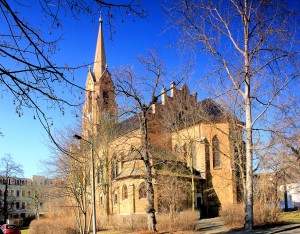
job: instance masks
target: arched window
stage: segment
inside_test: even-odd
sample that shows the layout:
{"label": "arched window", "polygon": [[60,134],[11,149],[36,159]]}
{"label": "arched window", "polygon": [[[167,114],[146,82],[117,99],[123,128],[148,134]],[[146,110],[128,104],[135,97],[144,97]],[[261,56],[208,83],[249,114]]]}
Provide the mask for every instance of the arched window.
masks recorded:
{"label": "arched window", "polygon": [[117,189],[114,193],[114,205],[116,206],[118,203],[118,196]]}
{"label": "arched window", "polygon": [[179,155],[178,149],[178,147],[177,143],[174,147],[174,154],[177,159]]}
{"label": "arched window", "polygon": [[209,141],[208,143],[207,139],[204,140],[205,148],[205,161],[206,165],[205,169],[206,167],[206,169],[207,174],[210,170],[210,158],[209,145]]}
{"label": "arched window", "polygon": [[113,162],[112,163],[112,172],[111,170],[112,174],[112,180],[116,179],[119,174],[118,161],[117,160]]}
{"label": "arched window", "polygon": [[102,177],[103,173],[103,166],[101,165],[99,165],[97,169],[97,181],[99,185],[100,183],[101,185],[102,181],[103,175]]}
{"label": "arched window", "polygon": [[221,165],[220,160],[220,156],[219,141],[217,137],[218,136],[214,136],[212,142],[213,158],[213,165],[214,169],[216,169],[220,167]]}
{"label": "arched window", "polygon": [[244,201],[244,194],[242,172],[241,158],[239,154],[239,151],[237,147],[235,147],[234,150],[234,165],[236,180],[237,199],[238,202],[240,202]]}
{"label": "arched window", "polygon": [[100,193],[99,202],[100,202],[100,206],[103,206],[103,195],[104,194]]}
{"label": "arched window", "polygon": [[126,185],[124,183],[122,190],[122,200],[128,199],[128,190]]}
{"label": "arched window", "polygon": [[183,160],[186,162],[187,162],[187,152],[188,154],[187,150],[187,146],[185,142],[182,147]]}
{"label": "arched window", "polygon": [[146,198],[147,196],[146,186],[145,182],[142,182],[139,186],[139,199]]}
{"label": "arched window", "polygon": [[109,101],[109,96],[108,91],[103,91],[103,101],[104,105],[108,105]]}
{"label": "arched window", "polygon": [[191,141],[189,145],[190,157],[190,166],[195,167],[196,167],[197,163],[196,146],[195,141]]}

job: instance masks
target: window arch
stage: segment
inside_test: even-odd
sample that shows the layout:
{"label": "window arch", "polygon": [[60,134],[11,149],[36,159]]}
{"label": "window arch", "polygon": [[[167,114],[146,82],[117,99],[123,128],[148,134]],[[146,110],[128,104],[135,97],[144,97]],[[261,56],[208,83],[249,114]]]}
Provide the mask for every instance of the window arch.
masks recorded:
{"label": "window arch", "polygon": [[122,200],[128,199],[128,190],[126,185],[124,183],[122,190]]}
{"label": "window arch", "polygon": [[147,196],[146,186],[145,182],[142,182],[139,186],[139,199],[146,198]]}
{"label": "window arch", "polygon": [[216,169],[220,167],[221,166],[220,159],[220,154],[219,141],[217,136],[214,136],[212,142],[213,159],[213,165],[214,169]]}

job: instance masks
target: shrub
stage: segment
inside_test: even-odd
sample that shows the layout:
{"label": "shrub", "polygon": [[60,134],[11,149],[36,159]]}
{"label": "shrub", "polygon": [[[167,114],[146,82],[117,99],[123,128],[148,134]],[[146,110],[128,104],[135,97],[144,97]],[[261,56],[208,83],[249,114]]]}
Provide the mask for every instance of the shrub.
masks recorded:
{"label": "shrub", "polygon": [[[240,228],[244,226],[245,218],[245,209],[243,204],[233,204],[231,205],[223,206],[221,209],[219,214],[224,221],[226,225],[230,226],[232,228]],[[273,206],[258,204],[258,203],[254,205],[254,225],[256,226],[260,226],[273,223],[278,222],[281,211],[281,209],[277,207]]]}
{"label": "shrub", "polygon": [[30,234],[38,234],[42,233],[47,234],[77,234],[78,232],[74,227],[72,222],[70,222],[70,220],[66,218],[62,218],[60,219],[45,219],[33,220],[30,224]]}
{"label": "shrub", "polygon": [[265,205],[259,204],[255,204],[254,207],[254,222],[255,226],[259,226],[269,224],[274,223],[279,221],[279,217],[281,212],[281,208],[273,206],[270,206],[266,204]]}
{"label": "shrub", "polygon": [[195,227],[199,218],[199,214],[197,212],[193,211],[183,211],[185,212],[176,213],[172,218],[169,213],[158,214],[157,217],[157,229],[161,231],[182,231],[195,230]]}
{"label": "shrub", "polygon": [[242,204],[230,204],[232,205],[227,205],[222,207],[219,212],[220,217],[224,220],[225,224],[231,227],[232,228],[240,228],[244,226],[245,216],[245,212],[244,205]]}
{"label": "shrub", "polygon": [[127,231],[138,231],[147,230],[147,215],[145,214],[133,214],[131,215],[120,215],[112,216],[110,220],[111,220],[111,225],[114,229],[118,230]]}
{"label": "shrub", "polygon": [[[194,230],[199,216],[197,212],[189,211],[178,213],[172,217],[167,213],[162,214],[162,213],[157,214],[156,219],[157,217],[157,229],[160,231],[181,231]],[[112,228],[119,230],[133,232],[137,232],[140,234],[148,234],[153,232],[147,231],[147,214],[133,214],[131,215],[124,215],[114,216],[110,218]]]}

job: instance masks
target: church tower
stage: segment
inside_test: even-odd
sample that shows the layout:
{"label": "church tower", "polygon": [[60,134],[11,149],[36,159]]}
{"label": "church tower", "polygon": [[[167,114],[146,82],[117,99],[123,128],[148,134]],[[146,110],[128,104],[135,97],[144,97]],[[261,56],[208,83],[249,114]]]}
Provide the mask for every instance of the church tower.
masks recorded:
{"label": "church tower", "polygon": [[107,69],[106,58],[104,43],[103,30],[102,25],[103,21],[100,17],[100,21],[94,62],[93,69],[89,68],[87,77],[86,82],[86,100],[83,109],[83,132],[89,128],[88,126],[96,126],[102,118],[109,119],[116,122],[117,109],[117,105],[115,101],[114,84],[111,78],[111,75]]}

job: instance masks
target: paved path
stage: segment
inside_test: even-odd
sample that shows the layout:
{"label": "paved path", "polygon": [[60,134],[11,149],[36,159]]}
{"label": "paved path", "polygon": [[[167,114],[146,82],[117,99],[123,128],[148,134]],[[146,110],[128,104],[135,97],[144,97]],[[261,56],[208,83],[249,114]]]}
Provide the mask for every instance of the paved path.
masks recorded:
{"label": "paved path", "polygon": [[229,231],[229,228],[227,228],[222,220],[218,217],[217,218],[203,219],[200,220],[196,226],[196,231],[200,233],[207,234],[212,233],[210,234],[217,233],[225,233]]}
{"label": "paved path", "polygon": [[241,230],[237,231],[230,231],[230,229],[229,228],[225,226],[224,222],[218,217],[217,218],[205,219],[200,220],[196,226],[196,230],[198,233],[209,234],[221,233],[234,234],[252,233],[255,234],[263,234],[284,233],[295,233],[300,234],[300,223],[298,224],[291,224],[274,227],[270,228],[262,229],[258,229],[250,231]]}
{"label": "paved path", "polygon": [[240,234],[245,233],[262,234],[266,234],[283,233],[291,233],[296,234],[300,233],[300,224],[287,224],[289,225],[284,225],[270,228],[253,230],[251,231],[247,231],[243,230],[237,231],[228,232],[228,234]]}

